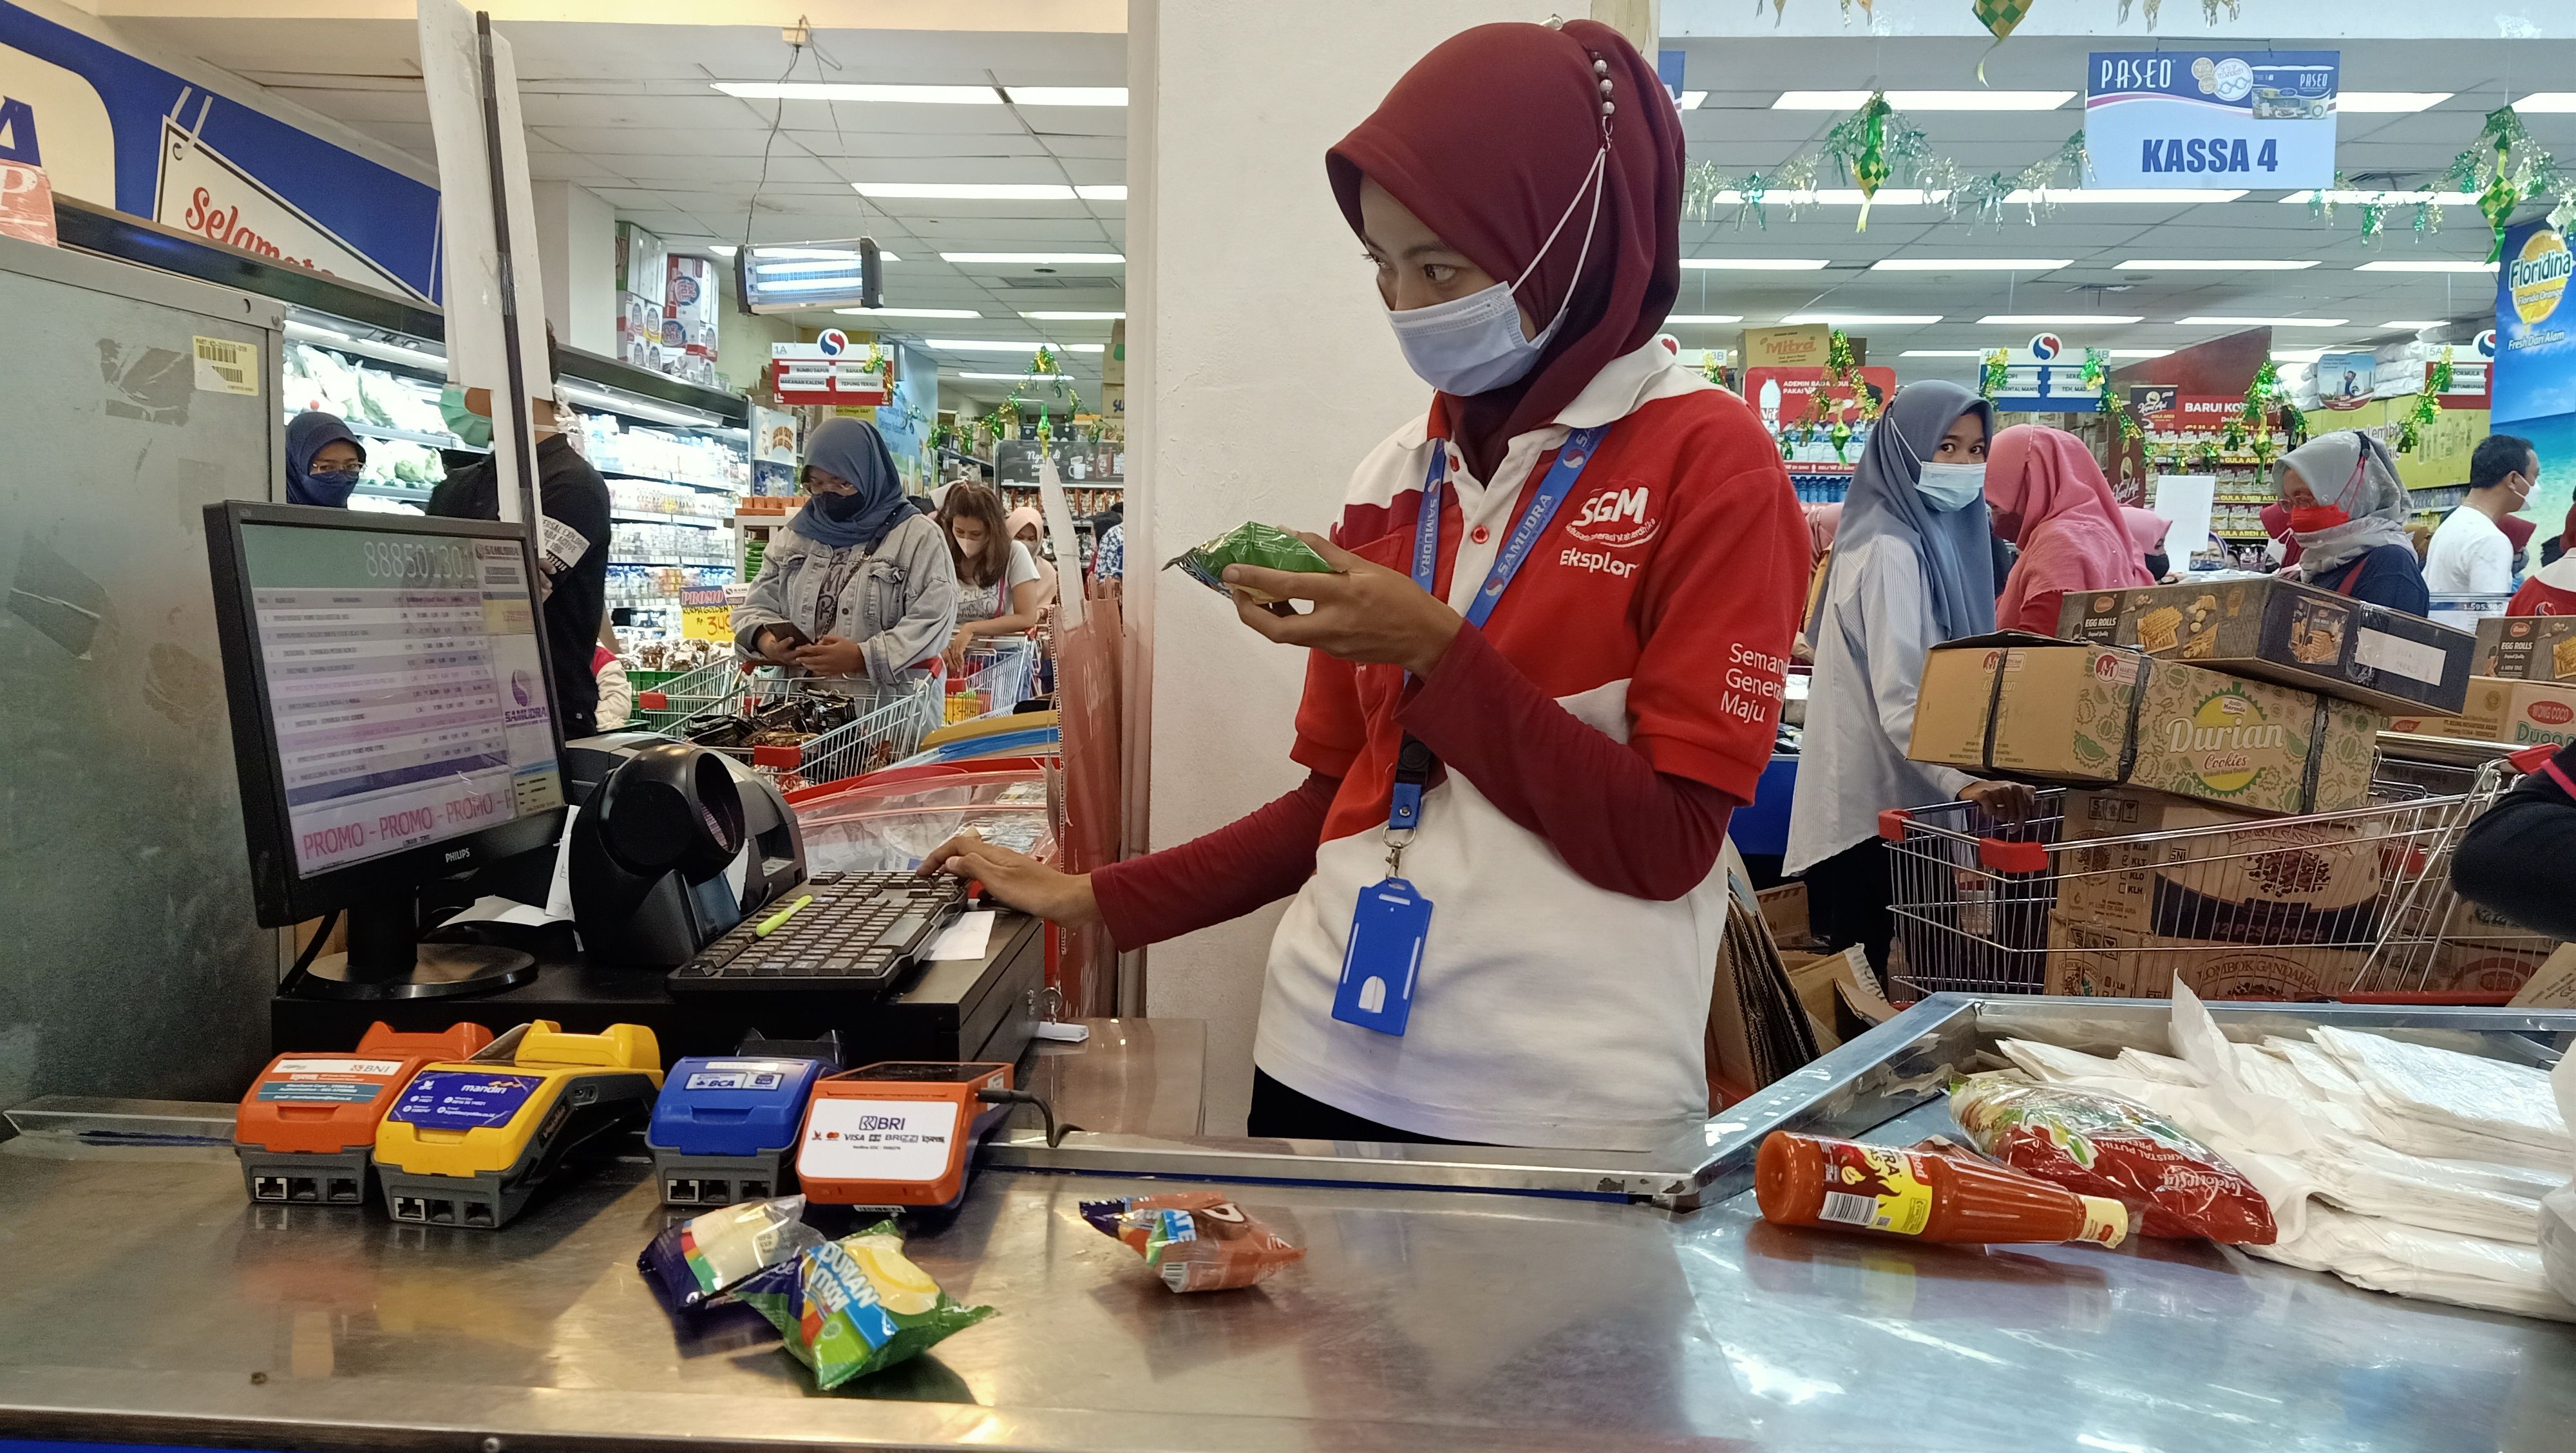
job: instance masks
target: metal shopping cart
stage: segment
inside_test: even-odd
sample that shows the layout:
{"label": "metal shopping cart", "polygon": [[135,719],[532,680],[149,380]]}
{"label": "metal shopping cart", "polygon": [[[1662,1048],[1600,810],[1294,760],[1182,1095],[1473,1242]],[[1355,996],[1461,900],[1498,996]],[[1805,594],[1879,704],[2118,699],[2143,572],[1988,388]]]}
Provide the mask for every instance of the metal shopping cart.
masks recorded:
{"label": "metal shopping cart", "polygon": [[936,678],[924,673],[893,686],[851,685],[728,667],[734,674],[723,691],[662,729],[683,740],[731,755],[756,769],[777,775],[784,790],[850,778],[909,756],[937,721],[939,702]]}
{"label": "metal shopping cart", "polygon": [[2530,931],[2458,895],[2451,886],[2452,859],[2467,828],[2508,790],[2518,776],[2536,769],[2559,749],[2546,743],[2495,758],[2478,767],[2466,792],[2443,800],[2449,805],[2419,854],[2409,859],[2391,884],[2384,932],[2345,998],[2385,1001],[2436,999],[2447,1003],[2507,999],[2558,946],[2557,940]]}
{"label": "metal shopping cart", "polygon": [[739,692],[744,667],[729,657],[679,674],[636,694],[633,725],[638,730],[670,731],[682,721],[733,700]]}
{"label": "metal shopping cart", "polygon": [[2514,943],[2482,945],[2527,967],[2555,945],[2511,926],[2477,920],[2448,890],[2448,859],[2460,833],[2499,793],[2506,769],[2498,765],[2464,793],[2433,797],[2412,783],[2382,780],[2370,806],[2346,811],[2139,833],[2114,820],[2067,820],[2068,805],[2119,801],[2060,789],[2041,791],[2034,816],[2021,823],[1998,822],[1964,801],[1881,814],[1881,837],[1889,848],[1900,987],[1919,995],[1945,991],[2162,997],[2179,968],[2193,967],[2205,997],[2269,998],[2374,997],[2400,991],[2455,1003],[2491,991],[2478,986],[2503,975],[2495,964],[2483,978],[2449,944],[2466,921]]}
{"label": "metal shopping cart", "polygon": [[1013,711],[1031,692],[1038,653],[1037,643],[1026,637],[992,637],[966,652],[964,670],[950,680],[944,718],[949,722]]}

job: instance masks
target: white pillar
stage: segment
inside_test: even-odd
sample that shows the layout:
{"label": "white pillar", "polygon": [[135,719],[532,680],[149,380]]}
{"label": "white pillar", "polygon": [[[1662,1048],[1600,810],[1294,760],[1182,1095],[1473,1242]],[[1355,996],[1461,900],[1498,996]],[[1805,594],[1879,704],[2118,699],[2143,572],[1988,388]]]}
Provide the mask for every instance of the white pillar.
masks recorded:
{"label": "white pillar", "polygon": [[538,251],[547,320],[562,345],[613,357],[617,355],[614,285],[615,212],[610,203],[582,186],[565,181],[538,181],[532,188]]}
{"label": "white pillar", "polygon": [[[1131,0],[1129,7],[1128,418],[1129,848],[1172,846],[1228,822],[1294,786],[1304,774],[1288,758],[1304,653],[1260,642],[1221,597],[1156,567],[1178,551],[1250,519],[1321,531],[1336,518],[1350,473],[1366,452],[1430,398],[1397,351],[1367,266],[1327,184],[1322,154],[1373,109],[1393,82],[1436,42],[1478,23],[1586,13],[1566,0],[1305,0],[1286,6],[1228,0]],[[1154,1015],[1199,1018],[1208,1023],[1207,1130],[1238,1134],[1249,1095],[1253,1031],[1276,908],[1152,949],[1145,1008]]]}

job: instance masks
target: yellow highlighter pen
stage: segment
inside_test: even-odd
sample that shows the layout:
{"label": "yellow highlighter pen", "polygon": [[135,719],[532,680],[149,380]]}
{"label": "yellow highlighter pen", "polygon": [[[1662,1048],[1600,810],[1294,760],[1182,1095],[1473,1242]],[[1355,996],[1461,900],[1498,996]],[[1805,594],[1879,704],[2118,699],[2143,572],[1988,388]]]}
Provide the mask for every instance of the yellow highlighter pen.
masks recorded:
{"label": "yellow highlighter pen", "polygon": [[813,895],[807,893],[759,923],[754,930],[755,938],[764,938],[787,922],[791,917],[814,901]]}

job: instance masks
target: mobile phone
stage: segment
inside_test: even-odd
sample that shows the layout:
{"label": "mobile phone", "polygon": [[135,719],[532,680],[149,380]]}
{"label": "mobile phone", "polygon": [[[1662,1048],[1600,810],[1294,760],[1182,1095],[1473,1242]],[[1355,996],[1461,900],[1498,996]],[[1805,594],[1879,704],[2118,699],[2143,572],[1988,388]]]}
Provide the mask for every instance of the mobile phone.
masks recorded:
{"label": "mobile phone", "polygon": [[784,650],[791,652],[802,649],[813,644],[812,640],[799,628],[790,623],[781,622],[762,627],[762,633],[780,637]]}

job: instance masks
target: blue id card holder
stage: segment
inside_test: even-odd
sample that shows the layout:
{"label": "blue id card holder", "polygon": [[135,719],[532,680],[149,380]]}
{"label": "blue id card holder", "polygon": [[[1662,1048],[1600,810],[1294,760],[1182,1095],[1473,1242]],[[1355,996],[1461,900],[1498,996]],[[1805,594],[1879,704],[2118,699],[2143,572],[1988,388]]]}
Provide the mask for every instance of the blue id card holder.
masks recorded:
{"label": "blue id card holder", "polygon": [[1406,1032],[1433,904],[1403,878],[1389,877],[1360,891],[1332,1012],[1332,1018],[1393,1037]]}

